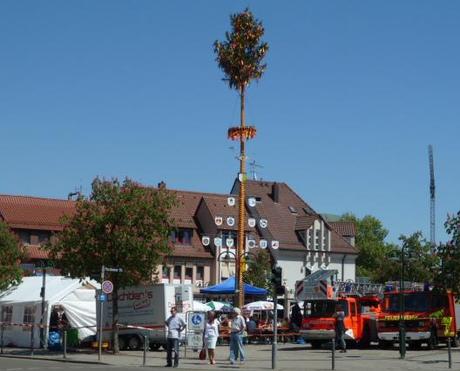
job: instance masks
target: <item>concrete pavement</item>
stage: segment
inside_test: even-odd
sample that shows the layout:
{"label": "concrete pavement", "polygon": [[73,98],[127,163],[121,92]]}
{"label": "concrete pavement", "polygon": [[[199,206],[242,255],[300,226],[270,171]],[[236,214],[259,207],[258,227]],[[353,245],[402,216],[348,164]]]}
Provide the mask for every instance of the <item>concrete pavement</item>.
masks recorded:
{"label": "concrete pavement", "polygon": [[[386,370],[448,370],[448,357],[446,348],[440,348],[434,351],[422,350],[407,352],[406,360],[400,360],[398,350],[383,350],[374,348],[365,350],[352,349],[345,353],[336,353],[335,370],[371,371]],[[204,370],[223,369],[267,370],[271,368],[271,345],[246,345],[247,359],[244,365],[237,364],[233,366],[227,361],[228,353],[228,346],[220,346],[216,349],[217,359],[217,365],[210,365],[205,361],[199,361],[197,352],[181,350],[180,368],[190,370],[200,369]],[[327,350],[314,350],[304,345],[290,344],[278,344],[277,370],[331,370],[331,352]],[[68,352],[66,360],[61,353],[35,349],[34,360],[47,360],[119,367],[141,367],[143,363],[143,352],[135,351],[124,351],[119,354],[103,353],[101,361],[99,363],[97,352],[89,351]],[[146,367],[164,368],[166,352],[158,352],[147,352]],[[5,348],[3,356],[8,357],[30,358],[30,350]],[[460,370],[460,349],[452,349],[452,370]]]}

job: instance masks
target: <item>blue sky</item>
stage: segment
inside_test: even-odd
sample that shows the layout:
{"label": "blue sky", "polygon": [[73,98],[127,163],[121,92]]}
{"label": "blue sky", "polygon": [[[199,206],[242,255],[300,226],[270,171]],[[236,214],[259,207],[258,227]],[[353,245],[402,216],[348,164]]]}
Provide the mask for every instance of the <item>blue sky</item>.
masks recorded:
{"label": "blue sky", "polygon": [[267,72],[260,82],[249,87],[247,103],[247,120],[258,127],[258,136],[248,144],[248,156],[264,167],[257,172],[263,179],[288,182],[316,211],[334,213],[352,212],[361,217],[367,214],[377,216],[390,231],[389,241],[418,230],[429,236],[429,202],[428,143],[434,146],[437,193],[437,238],[446,240],[442,225],[447,213],[460,210],[459,129],[460,105],[460,2],[448,1],[243,1],[0,1],[0,193],[64,198],[78,186],[88,193],[94,176],[129,177],[150,185],[164,180],[170,188],[227,193],[239,168],[225,130],[239,121],[238,96],[225,85],[213,56],[212,43],[229,29],[229,15],[248,6],[266,26],[265,40],[270,44]]}

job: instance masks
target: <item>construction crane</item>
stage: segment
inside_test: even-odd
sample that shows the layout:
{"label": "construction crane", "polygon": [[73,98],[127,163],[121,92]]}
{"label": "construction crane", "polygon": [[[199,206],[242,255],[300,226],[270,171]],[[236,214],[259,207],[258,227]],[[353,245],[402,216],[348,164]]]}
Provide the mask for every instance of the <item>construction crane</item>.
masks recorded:
{"label": "construction crane", "polygon": [[429,159],[430,179],[430,242],[432,250],[434,253],[436,241],[435,240],[435,185],[434,168],[433,153],[433,149],[432,145],[429,145],[428,148]]}

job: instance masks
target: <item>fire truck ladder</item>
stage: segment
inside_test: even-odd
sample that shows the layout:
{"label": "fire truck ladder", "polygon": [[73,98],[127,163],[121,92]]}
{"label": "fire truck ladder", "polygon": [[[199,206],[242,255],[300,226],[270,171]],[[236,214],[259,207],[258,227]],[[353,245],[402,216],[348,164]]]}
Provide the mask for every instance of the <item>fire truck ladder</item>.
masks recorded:
{"label": "fire truck ladder", "polygon": [[380,284],[370,283],[362,283],[358,282],[358,283],[350,281],[338,281],[334,283],[334,291],[336,295],[340,294],[351,295],[366,296],[364,295],[376,294],[381,295],[384,291],[384,285]]}

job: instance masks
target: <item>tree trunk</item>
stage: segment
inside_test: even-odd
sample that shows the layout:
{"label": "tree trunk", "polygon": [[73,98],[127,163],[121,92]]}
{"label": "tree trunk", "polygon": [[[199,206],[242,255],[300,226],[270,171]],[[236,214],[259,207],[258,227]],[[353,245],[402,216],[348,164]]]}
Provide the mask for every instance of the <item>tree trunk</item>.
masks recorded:
{"label": "tree trunk", "polygon": [[119,346],[118,335],[119,331],[118,326],[119,315],[118,310],[118,285],[119,287],[116,277],[113,280],[114,287],[112,295],[112,301],[113,299],[112,308],[113,308],[112,315],[112,339],[113,353],[119,353]]}

